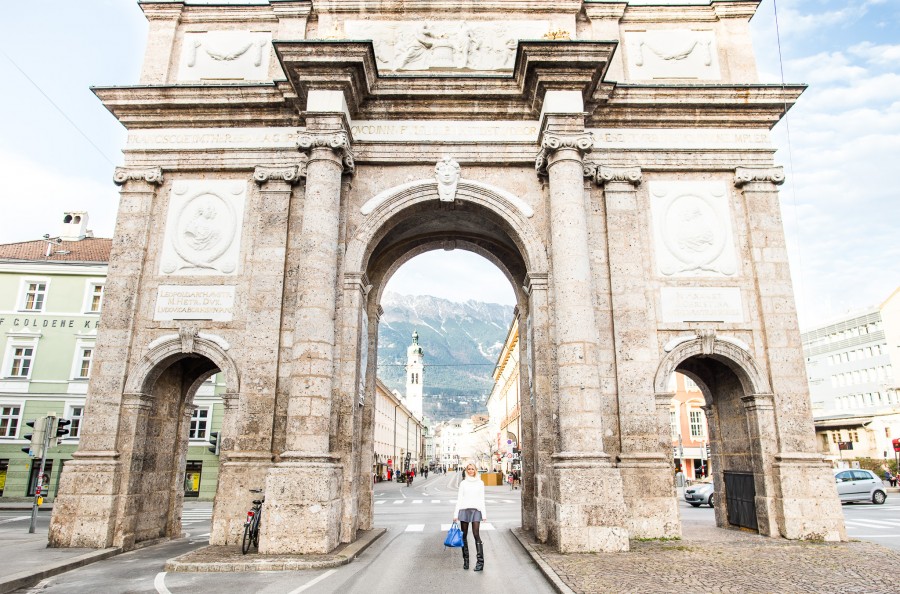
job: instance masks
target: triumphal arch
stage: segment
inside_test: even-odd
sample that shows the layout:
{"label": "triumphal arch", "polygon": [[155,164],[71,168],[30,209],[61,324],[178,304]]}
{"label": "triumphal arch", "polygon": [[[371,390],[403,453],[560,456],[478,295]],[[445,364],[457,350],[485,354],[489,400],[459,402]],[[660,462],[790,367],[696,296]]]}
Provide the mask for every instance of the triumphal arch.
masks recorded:
{"label": "triumphal arch", "polygon": [[79,450],[64,472],[50,532],[52,546],[130,547],[180,534],[183,473],[193,395],[207,376],[221,372],[227,385],[211,544],[238,543],[252,487],[266,488],[260,552],[325,553],[373,526],[373,402],[380,295],[392,273],[407,260],[427,250],[468,249],[494,262],[515,288],[522,331],[522,399],[525,439],[522,526],[561,551],[627,551],[630,539],[680,536],[669,417],[672,373],[679,371],[694,379],[704,393],[718,500],[716,523],[792,539],[846,540],[831,474],[817,453],[778,199],[784,171],[774,163],[769,131],[803,90],[799,85],[759,85],[748,26],[758,1],[466,0],[280,0],[209,3],[141,0],[150,34],[139,84],[96,88],[95,94],[129,131],[123,166],[114,171],[121,195],[101,326]]}

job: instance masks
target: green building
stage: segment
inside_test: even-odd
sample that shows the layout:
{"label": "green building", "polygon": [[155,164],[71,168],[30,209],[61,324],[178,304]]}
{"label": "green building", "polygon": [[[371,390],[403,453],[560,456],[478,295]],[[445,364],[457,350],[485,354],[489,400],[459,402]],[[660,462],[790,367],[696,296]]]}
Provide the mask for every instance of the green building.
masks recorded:
{"label": "green building", "polygon": [[[57,236],[46,235],[38,240],[0,245],[0,386],[0,499],[33,497],[41,461],[24,452],[31,443],[23,437],[33,431],[25,423],[31,420],[41,420],[49,414],[71,420],[68,436],[51,440],[44,471],[47,496],[52,500],[56,493],[61,469],[77,448],[102,308],[104,288],[112,239],[94,238],[87,228],[88,217],[86,212],[66,212]],[[199,388],[195,397],[185,478],[185,497],[211,500],[214,496],[218,471],[218,456],[209,451],[211,433],[218,431],[223,412],[221,399],[216,396],[224,390],[215,376]]]}

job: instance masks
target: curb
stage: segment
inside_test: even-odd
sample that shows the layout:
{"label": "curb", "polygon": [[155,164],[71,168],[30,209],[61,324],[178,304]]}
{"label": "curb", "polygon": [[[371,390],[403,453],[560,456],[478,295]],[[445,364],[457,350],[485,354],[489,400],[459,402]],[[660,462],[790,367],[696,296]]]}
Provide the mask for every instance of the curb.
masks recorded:
{"label": "curb", "polygon": [[[386,532],[383,527],[362,532],[358,539],[327,555],[271,555],[267,556],[251,555],[238,555],[239,547],[207,546],[169,560],[165,563],[164,571],[178,573],[205,572],[292,571],[296,570],[334,568],[350,563]],[[192,561],[191,558],[204,551],[216,550],[227,554],[231,559],[211,561]]]}
{"label": "curb", "polygon": [[90,552],[71,559],[57,562],[32,571],[28,570],[9,575],[0,579],[0,594],[35,585],[42,580],[99,561],[109,558],[123,552],[121,548],[108,548]]}
{"label": "curb", "polygon": [[566,585],[555,571],[540,555],[532,546],[529,538],[525,532],[520,528],[511,529],[513,535],[537,565],[544,576],[558,594],[576,594],[573,590]]}

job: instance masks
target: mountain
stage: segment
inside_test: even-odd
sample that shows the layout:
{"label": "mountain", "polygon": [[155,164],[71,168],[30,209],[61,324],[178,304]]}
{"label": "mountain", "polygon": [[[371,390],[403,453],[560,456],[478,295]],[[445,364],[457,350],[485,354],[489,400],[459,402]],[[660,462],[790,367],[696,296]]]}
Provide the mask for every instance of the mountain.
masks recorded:
{"label": "mountain", "polygon": [[431,296],[407,296],[389,292],[383,295],[381,303],[384,313],[380,320],[378,348],[378,376],[391,388],[405,393],[405,366],[412,333],[417,330],[425,359],[423,412],[432,420],[438,421],[464,417],[486,412],[485,404],[493,384],[492,374],[512,321],[513,306],[472,301],[458,303]]}

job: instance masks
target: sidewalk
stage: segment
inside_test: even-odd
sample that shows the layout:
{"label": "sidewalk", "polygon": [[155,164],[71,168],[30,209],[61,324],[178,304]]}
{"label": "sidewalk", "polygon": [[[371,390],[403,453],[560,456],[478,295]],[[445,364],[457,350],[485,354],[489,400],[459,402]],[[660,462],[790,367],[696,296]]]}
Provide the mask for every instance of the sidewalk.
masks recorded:
{"label": "sidewalk", "polygon": [[900,566],[900,553],[870,542],[855,541],[846,543],[799,542],[766,537],[743,531],[685,524],[680,541],[631,541],[631,550],[625,553],[558,554],[551,547],[535,542],[530,534],[517,529],[512,532],[560,593],[615,593],[624,592],[645,594],[694,593],[898,593],[898,582],[892,572],[884,569]]}

